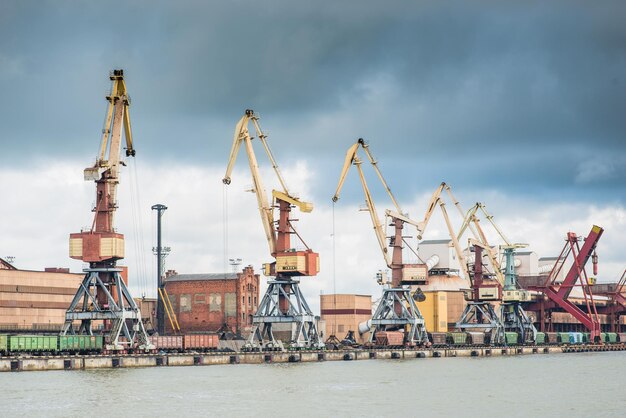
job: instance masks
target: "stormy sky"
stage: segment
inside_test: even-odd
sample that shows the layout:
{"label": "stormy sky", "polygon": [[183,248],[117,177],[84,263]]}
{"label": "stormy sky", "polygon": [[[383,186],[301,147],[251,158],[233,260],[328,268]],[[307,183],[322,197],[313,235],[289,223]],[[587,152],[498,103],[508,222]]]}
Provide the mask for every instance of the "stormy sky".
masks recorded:
{"label": "stormy sky", "polygon": [[[313,229],[301,222],[319,248],[329,248],[331,198],[347,147],[359,137],[367,138],[397,196],[418,218],[430,193],[442,180],[452,184],[467,207],[479,200],[490,204],[512,235],[547,252],[558,252],[566,228],[580,227],[583,235],[593,222],[611,225],[604,238],[623,246],[626,226],[626,5],[620,1],[587,2],[581,1],[338,1],[330,2],[256,1],[146,1],[108,2],[4,0],[0,5],[0,86],[4,97],[0,104],[0,183],[4,189],[0,230],[0,255],[15,254],[23,266],[72,265],[66,256],[66,234],[89,223],[92,186],[81,181],[81,171],[95,159],[109,86],[108,70],[123,67],[132,100],[131,116],[137,153],[138,199],[146,232],[143,257],[152,262],[149,206],[159,199],[170,206],[170,238],[175,249],[169,259],[180,270],[221,270],[223,259],[223,191],[221,181],[236,122],[246,108],[253,108],[260,116],[279,163],[293,177],[286,179],[318,207]],[[264,241],[251,196],[242,193],[250,177],[241,158],[229,192],[229,247],[242,246],[231,254],[255,263],[264,257]],[[370,254],[376,258],[376,246],[366,215],[355,212],[363,197],[352,172],[339,207],[346,219],[338,222],[344,228],[352,218],[364,219],[350,231],[373,246]],[[626,264],[620,252],[607,247],[611,278]],[[388,206],[382,190],[374,190],[381,210]],[[260,244],[245,251],[243,246],[259,238]],[[121,214],[120,225],[135,229]],[[327,275],[319,287],[328,291]],[[354,245],[346,244],[345,253],[352,253]],[[41,244],[46,250],[31,251]]]}

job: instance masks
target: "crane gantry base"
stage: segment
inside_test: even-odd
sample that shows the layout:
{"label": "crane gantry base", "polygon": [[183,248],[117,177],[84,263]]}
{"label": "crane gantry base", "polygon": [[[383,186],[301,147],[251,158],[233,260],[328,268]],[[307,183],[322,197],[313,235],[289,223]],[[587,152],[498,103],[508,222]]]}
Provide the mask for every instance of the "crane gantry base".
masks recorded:
{"label": "crane gantry base", "polygon": [[459,331],[474,330],[481,330],[490,335],[490,342],[493,344],[502,344],[504,341],[504,326],[498,317],[491,303],[478,301],[480,302],[468,302],[459,320],[455,326]]}
{"label": "crane gantry base", "polygon": [[120,273],[123,269],[113,267],[93,268],[84,270],[86,274],[66,313],[66,319],[60,335],[75,334],[73,326],[74,321],[80,320],[81,324],[78,330],[78,334],[94,335],[93,321],[108,321],[110,325],[105,328],[105,342],[109,350],[148,349],[152,348],[149,343],[148,337],[141,319],[141,313],[124,282]]}
{"label": "crane gantry base", "polygon": [[532,322],[519,302],[503,302],[500,306],[500,318],[506,332],[510,331],[519,333],[521,343],[532,342],[536,341],[537,329]]}
{"label": "crane gantry base", "polygon": [[428,344],[428,337],[423,317],[420,312],[415,302],[411,296],[409,287],[389,288],[384,286],[382,297],[374,314],[371,321],[372,331],[370,335],[370,342],[374,344],[376,332],[382,331],[401,330],[405,330],[405,345],[423,345]]}
{"label": "crane gantry base", "polygon": [[299,282],[292,279],[281,278],[268,281],[268,287],[256,313],[253,317],[254,329],[248,342],[249,346],[265,349],[283,349],[282,342],[275,338],[273,331],[274,324],[291,324],[291,336],[288,342],[291,348],[321,348],[325,346],[318,332],[315,317],[299,288]]}

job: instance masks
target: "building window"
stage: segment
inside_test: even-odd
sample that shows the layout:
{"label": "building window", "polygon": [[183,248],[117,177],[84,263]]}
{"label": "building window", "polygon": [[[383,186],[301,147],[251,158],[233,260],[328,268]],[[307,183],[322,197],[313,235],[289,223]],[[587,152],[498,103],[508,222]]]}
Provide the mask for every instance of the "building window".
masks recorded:
{"label": "building window", "polygon": [[252,304],[251,303],[251,297],[249,294],[248,299],[248,305]]}
{"label": "building window", "polygon": [[168,295],[169,301],[172,307],[174,313],[175,312],[177,311],[177,306],[176,295]]}
{"label": "building window", "polygon": [[257,298],[255,295],[254,300],[254,306],[256,309],[257,303]]}
{"label": "building window", "polygon": [[245,305],[245,296],[242,296],[242,305]]}
{"label": "building window", "polygon": [[242,320],[246,321],[245,320],[245,314],[246,313],[242,312]]}
{"label": "building window", "polygon": [[222,297],[220,293],[210,293],[209,298],[209,310],[212,311],[217,311],[221,312],[222,308]]}
{"label": "building window", "polygon": [[194,304],[205,304],[206,302],[206,295],[203,293],[198,293],[194,295]]}
{"label": "building window", "polygon": [[237,308],[236,303],[236,293],[225,293],[224,296],[224,314],[225,316],[236,317]]}
{"label": "building window", "polygon": [[191,311],[191,295],[189,294],[181,294],[180,297],[180,312],[187,312]]}

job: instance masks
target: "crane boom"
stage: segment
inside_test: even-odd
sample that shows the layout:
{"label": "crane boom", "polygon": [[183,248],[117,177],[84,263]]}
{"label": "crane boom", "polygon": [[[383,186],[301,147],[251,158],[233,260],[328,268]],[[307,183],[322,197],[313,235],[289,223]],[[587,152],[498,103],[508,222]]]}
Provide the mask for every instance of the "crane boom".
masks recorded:
{"label": "crane boom", "polygon": [[[256,197],[259,212],[271,255],[281,261],[277,269],[283,269],[286,275],[315,275],[319,271],[317,253],[313,253],[307,246],[306,255],[296,255],[295,261],[285,253],[291,250],[289,235],[295,232],[288,217],[292,205],[298,207],[304,214],[313,211],[313,203],[305,202],[290,194],[271,150],[267,141],[267,137],[262,131],[258,122],[258,118],[252,110],[248,109],[236,125],[229,160],[223,182],[226,186],[231,183],[231,174],[242,143],[244,144],[253,181],[253,191]],[[252,144],[252,138],[248,126],[251,121],[257,136],[260,140],[270,161],[283,191],[273,190],[271,203],[264,188],[256,156]],[[274,210],[278,205],[280,213],[280,219],[276,222],[274,218]],[[307,260],[303,262],[299,257],[303,257]],[[278,228],[275,228],[274,224],[278,222]],[[297,266],[291,264],[301,262]]]}
{"label": "crane boom", "polygon": [[96,204],[94,210],[95,214],[90,231],[71,234],[70,239],[70,257],[88,262],[97,262],[124,258],[124,239],[122,234],[115,233],[114,224],[114,215],[117,208],[117,190],[119,182],[119,173],[120,165],[125,165],[121,159],[121,152],[122,130],[124,130],[126,145],[126,156],[135,156],[129,114],[130,99],[125,85],[123,70],[113,70],[109,77],[112,82],[112,86],[110,94],[106,96],[108,103],[98,157],[94,165],[84,170],[84,180],[96,182]]}

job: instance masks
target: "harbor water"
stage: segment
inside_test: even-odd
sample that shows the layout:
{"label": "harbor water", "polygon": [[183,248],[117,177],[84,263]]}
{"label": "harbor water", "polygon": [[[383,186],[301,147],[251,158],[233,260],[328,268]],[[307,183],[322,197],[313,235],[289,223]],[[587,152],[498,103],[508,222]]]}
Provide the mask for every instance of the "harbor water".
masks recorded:
{"label": "harbor water", "polygon": [[626,412],[626,392],[623,385],[626,372],[626,352],[605,352],[501,357],[419,359],[403,360],[373,360],[288,364],[234,365],[144,368],[6,373],[0,373],[2,416],[40,416],[55,417],[114,416],[137,417],[175,416],[180,417],[197,416],[236,417],[259,416],[289,417],[360,416],[483,417],[563,416],[574,417],[622,417]]}

